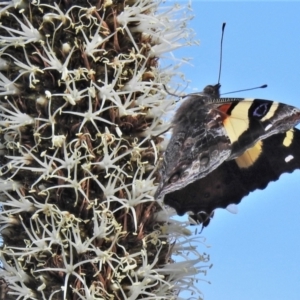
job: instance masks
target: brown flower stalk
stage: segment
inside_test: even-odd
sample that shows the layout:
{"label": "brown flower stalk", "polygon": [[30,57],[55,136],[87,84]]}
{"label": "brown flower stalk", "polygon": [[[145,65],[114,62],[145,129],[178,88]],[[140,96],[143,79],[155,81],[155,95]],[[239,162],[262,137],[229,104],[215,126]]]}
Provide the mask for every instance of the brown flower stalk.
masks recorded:
{"label": "brown flower stalk", "polygon": [[[160,135],[168,129],[170,123],[162,121],[165,113],[175,108],[173,102],[166,94],[163,87],[176,74],[174,69],[160,70],[157,60],[164,54],[183,45],[188,31],[184,26],[187,17],[176,19],[179,8],[175,6],[158,11],[159,2],[146,0],[118,1],[19,1],[0,2],[0,169],[1,174],[0,183],[2,209],[0,217],[2,239],[1,260],[3,264],[0,299],[167,299],[174,299],[181,289],[198,292],[192,283],[200,268],[194,265],[205,259],[190,244],[186,224],[169,220],[170,213],[152,198],[156,189],[155,172],[162,151]],[[192,251],[197,258],[176,263],[170,255],[184,257],[184,250]],[[179,238],[183,239],[179,244],[173,243]]]}

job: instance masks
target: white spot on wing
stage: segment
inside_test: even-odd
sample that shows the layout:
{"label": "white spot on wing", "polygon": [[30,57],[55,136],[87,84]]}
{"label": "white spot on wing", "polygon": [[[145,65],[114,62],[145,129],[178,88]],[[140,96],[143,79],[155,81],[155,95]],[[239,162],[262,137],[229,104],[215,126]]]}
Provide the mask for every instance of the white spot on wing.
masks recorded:
{"label": "white spot on wing", "polygon": [[292,155],[288,155],[285,159],[286,164],[287,163],[291,161],[293,158],[294,160],[294,156]]}
{"label": "white spot on wing", "polygon": [[268,124],[265,128],[265,131],[268,131],[272,126],[272,124]]}

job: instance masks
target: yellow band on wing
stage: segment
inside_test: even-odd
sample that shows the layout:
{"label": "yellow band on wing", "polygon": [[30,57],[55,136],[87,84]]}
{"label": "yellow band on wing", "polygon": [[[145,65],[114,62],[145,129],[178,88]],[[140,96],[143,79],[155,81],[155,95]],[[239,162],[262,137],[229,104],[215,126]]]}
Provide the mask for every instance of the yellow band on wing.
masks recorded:
{"label": "yellow band on wing", "polygon": [[233,109],[230,114],[223,122],[225,128],[227,132],[229,138],[231,142],[232,143],[236,142],[239,138],[249,127],[249,123],[248,112],[253,102],[249,101],[244,101],[246,102],[241,102],[236,105]]}
{"label": "yellow band on wing", "polygon": [[259,157],[262,151],[262,148],[263,142],[260,140],[251,148],[245,151],[242,155],[235,159],[235,160],[237,164],[240,168],[247,168],[253,165],[255,162]]}
{"label": "yellow band on wing", "polygon": [[294,130],[292,129],[286,132],[286,136],[283,142],[283,144],[285,147],[289,147],[291,144],[293,140],[294,136]]}

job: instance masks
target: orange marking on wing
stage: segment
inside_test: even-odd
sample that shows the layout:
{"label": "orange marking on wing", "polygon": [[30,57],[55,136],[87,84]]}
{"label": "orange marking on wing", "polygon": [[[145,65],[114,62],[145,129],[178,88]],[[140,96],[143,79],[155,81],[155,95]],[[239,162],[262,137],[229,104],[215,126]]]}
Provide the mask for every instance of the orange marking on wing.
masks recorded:
{"label": "orange marking on wing", "polygon": [[227,114],[227,112],[229,109],[231,105],[231,103],[227,103],[229,104],[224,104],[219,106],[218,109],[220,111],[226,114]]}

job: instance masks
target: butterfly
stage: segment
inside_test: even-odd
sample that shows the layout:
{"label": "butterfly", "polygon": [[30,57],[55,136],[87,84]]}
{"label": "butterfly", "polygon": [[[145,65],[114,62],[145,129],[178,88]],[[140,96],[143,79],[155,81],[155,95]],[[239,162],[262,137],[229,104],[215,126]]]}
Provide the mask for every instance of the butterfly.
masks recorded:
{"label": "butterfly", "polygon": [[211,216],[216,208],[224,208],[233,203],[238,204],[244,196],[257,189],[263,189],[272,181],[276,181],[283,172],[291,172],[300,167],[300,131],[295,127],[300,121],[300,110],[294,106],[262,99],[226,98],[220,98],[220,84],[206,86],[202,92],[187,95],[176,113],[172,122],[173,132],[171,138],[164,155],[160,171],[160,182],[155,195],[156,199],[165,195],[164,202],[175,209],[180,216],[189,211],[194,214],[193,218],[200,223],[207,225]]}

